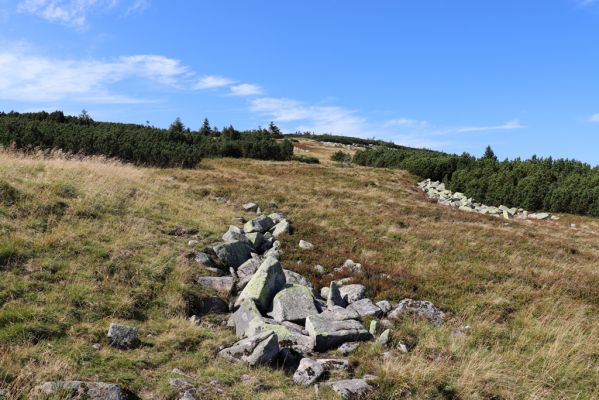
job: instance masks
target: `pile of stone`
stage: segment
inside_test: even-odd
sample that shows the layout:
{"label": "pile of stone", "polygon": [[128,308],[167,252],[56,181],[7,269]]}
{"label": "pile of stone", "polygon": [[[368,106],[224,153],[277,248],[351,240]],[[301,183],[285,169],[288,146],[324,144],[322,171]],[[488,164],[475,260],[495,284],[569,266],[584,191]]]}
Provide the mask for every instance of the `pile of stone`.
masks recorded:
{"label": "pile of stone", "polygon": [[490,206],[475,202],[462,193],[458,192],[452,192],[445,188],[445,184],[438,181],[433,181],[427,179],[418,183],[418,187],[431,199],[436,201],[440,204],[452,207],[464,211],[490,215],[507,219],[515,219],[554,220],[558,220],[558,217],[545,212],[533,213],[527,211],[521,208],[509,208],[503,205],[496,207]]}

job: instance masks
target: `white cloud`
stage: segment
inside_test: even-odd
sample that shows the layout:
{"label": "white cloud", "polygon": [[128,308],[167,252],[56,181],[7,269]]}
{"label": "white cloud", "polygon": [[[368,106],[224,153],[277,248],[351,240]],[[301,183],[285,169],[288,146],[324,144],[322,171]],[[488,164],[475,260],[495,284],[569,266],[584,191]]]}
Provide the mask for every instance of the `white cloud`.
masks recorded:
{"label": "white cloud", "polygon": [[598,122],[599,124],[599,113],[595,113],[597,114],[592,115],[589,119],[590,122]]}
{"label": "white cloud", "polygon": [[230,87],[230,95],[237,96],[247,96],[258,95],[263,94],[263,90],[261,86],[253,84],[241,83],[243,84],[235,85]]}
{"label": "white cloud", "polygon": [[[90,13],[99,10],[108,10],[113,9],[124,0],[21,0],[16,8],[20,12],[32,15],[44,19],[49,22],[62,24],[80,29],[87,28],[87,20]],[[150,0],[128,0],[123,3],[129,3],[124,14],[127,15],[137,12],[141,12],[149,6]]]}
{"label": "white cloud", "polygon": [[355,111],[336,106],[319,106],[307,105],[297,100],[282,98],[274,98],[266,97],[252,100],[250,104],[250,111],[263,115],[276,122],[281,122],[286,123],[295,122],[295,126],[289,129],[301,131],[311,131],[319,133],[332,133],[342,135],[352,135],[364,137],[368,134],[365,126],[366,120],[358,115]]}
{"label": "white cloud", "polygon": [[474,132],[480,132],[496,130],[509,130],[525,128],[525,126],[521,125],[518,120],[514,120],[504,123],[506,124],[491,126],[469,126],[459,127],[455,129],[455,132],[461,133]]}
{"label": "white cloud", "polygon": [[199,90],[204,89],[208,89],[224,87],[228,86],[234,83],[234,81],[228,78],[219,76],[209,75],[210,76],[205,76],[200,79],[194,86],[194,88]]}
{"label": "white cloud", "polygon": [[31,54],[18,50],[0,50],[0,99],[34,102],[73,99],[105,103],[128,103],[149,101],[111,93],[112,84],[131,79],[141,79],[172,87],[179,87],[194,74],[177,60],[157,55],[139,55],[120,57],[108,61],[98,60],[56,59]]}
{"label": "white cloud", "polygon": [[394,119],[390,120],[385,123],[385,126],[391,127],[395,126],[404,127],[423,127],[428,126],[428,122],[419,120],[402,117],[403,118]]}

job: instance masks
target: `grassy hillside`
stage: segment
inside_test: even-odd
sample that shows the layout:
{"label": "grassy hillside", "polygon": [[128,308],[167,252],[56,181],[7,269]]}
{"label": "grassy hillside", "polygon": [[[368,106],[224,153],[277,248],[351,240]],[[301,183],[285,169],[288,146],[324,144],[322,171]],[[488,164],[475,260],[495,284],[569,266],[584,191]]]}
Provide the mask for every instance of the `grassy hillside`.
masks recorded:
{"label": "grassy hillside", "polygon": [[[428,202],[415,186],[417,178],[402,171],[337,165],[327,160],[334,149],[311,142],[301,142],[296,153],[322,157],[322,165],[235,159],[204,160],[196,170],[140,168],[98,159],[71,160],[22,157],[7,152],[0,155],[0,387],[8,387],[13,398],[23,398],[33,384],[52,379],[82,379],[118,382],[143,399],[173,399],[176,393],[167,385],[173,368],[183,369],[209,399],[315,399],[313,388],[295,387],[282,371],[231,364],[214,357],[220,346],[235,342],[234,334],[221,325],[226,316],[205,317],[197,327],[189,322],[184,294],[196,289],[192,277],[204,273],[185,257],[188,238],[169,236],[167,232],[178,225],[199,228],[200,248],[221,236],[242,202],[255,201],[267,210],[288,211],[297,233],[283,238],[283,264],[311,278],[319,288],[332,278],[315,276],[313,266],[321,263],[329,272],[349,257],[363,264],[367,272],[361,279],[373,299],[399,300],[406,297],[430,300],[450,314],[450,322],[438,328],[420,320],[405,319],[397,323],[393,335],[415,347],[407,355],[394,350],[392,359],[382,360],[383,348],[368,342],[349,358],[359,373],[376,373],[379,389],[371,398],[450,399],[590,399],[599,397],[599,220],[565,215],[557,222],[516,222],[460,212]],[[104,335],[110,322],[121,321],[140,328],[142,347],[126,351],[109,348]],[[296,247],[300,237],[315,244],[314,252],[302,252]],[[226,196],[232,204],[215,201],[213,196]],[[99,351],[91,347],[95,342],[103,345]]]}

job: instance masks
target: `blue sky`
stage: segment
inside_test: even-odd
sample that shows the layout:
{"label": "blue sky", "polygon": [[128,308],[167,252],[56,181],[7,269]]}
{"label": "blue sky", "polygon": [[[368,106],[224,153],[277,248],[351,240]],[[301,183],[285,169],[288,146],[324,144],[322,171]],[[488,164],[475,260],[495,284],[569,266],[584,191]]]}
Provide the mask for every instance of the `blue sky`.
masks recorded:
{"label": "blue sky", "polygon": [[196,130],[205,116],[218,127],[231,124],[241,129],[263,126],[273,120],[286,131],[303,130],[391,140],[401,144],[479,155],[489,143],[500,157],[549,156],[575,158],[594,164],[599,163],[599,0],[406,1],[396,0],[361,1],[353,0],[251,1],[65,0],[0,0],[0,109],[24,111],[61,109],[73,115],[86,108],[94,119],[152,124],[165,127],[177,117]]}

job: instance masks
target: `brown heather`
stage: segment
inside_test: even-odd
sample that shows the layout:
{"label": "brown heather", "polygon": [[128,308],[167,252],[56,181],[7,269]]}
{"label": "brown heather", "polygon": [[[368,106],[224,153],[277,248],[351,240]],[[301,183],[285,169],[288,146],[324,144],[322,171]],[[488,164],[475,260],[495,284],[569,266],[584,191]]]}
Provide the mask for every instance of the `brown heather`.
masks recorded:
{"label": "brown heather", "polygon": [[[558,222],[531,222],[509,221],[457,211],[430,203],[416,187],[417,178],[402,171],[356,167],[331,163],[328,158],[336,149],[303,140],[296,153],[321,157],[321,165],[229,159],[204,160],[197,170],[139,168],[103,159],[68,158],[61,154],[22,156],[6,150],[0,156],[0,386],[10,389],[9,398],[23,398],[35,383],[57,379],[116,381],[143,399],[176,399],[176,393],[167,385],[173,368],[182,368],[207,399],[313,399],[314,389],[298,387],[281,371],[230,364],[215,357],[219,347],[235,341],[233,333],[219,325],[226,316],[210,316],[195,327],[187,321],[181,296],[200,270],[184,258],[188,240],[163,233],[176,225],[198,227],[202,245],[216,240],[239,211],[233,206],[252,200],[267,210],[287,210],[297,233],[283,238],[283,264],[311,278],[318,287],[329,283],[331,276],[317,277],[312,266],[322,264],[328,272],[348,258],[363,264],[366,272],[360,279],[373,299],[399,300],[406,297],[430,300],[449,314],[449,322],[438,328],[416,318],[397,321],[393,337],[414,346],[408,355],[396,351],[389,361],[382,361],[382,347],[366,342],[350,358],[358,373],[378,374],[378,389],[371,399],[599,399],[599,220],[563,214]],[[143,346],[130,351],[111,350],[105,340],[105,331],[112,320],[139,326]],[[241,381],[243,374],[252,374],[267,385],[264,389]],[[296,246],[300,238],[314,243],[315,249],[306,253]],[[219,194],[230,199],[232,206],[212,200]],[[321,390],[321,398],[335,398],[331,393]],[[98,352],[90,346],[98,342],[104,347]],[[459,333],[464,325],[472,327],[469,333]]]}

